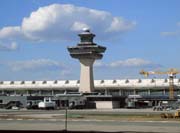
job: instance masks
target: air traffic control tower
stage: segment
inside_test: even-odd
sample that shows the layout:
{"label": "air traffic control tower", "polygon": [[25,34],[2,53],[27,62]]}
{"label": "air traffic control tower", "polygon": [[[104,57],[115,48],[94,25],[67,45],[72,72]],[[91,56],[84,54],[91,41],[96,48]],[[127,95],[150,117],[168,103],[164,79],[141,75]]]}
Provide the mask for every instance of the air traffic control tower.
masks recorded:
{"label": "air traffic control tower", "polygon": [[67,48],[70,53],[71,57],[74,58],[79,59],[81,66],[80,79],[80,83],[79,92],[86,93],[90,93],[94,91],[94,87],[93,70],[93,64],[96,59],[101,59],[103,56],[102,52],[103,53],[104,53],[106,49],[106,47],[100,46],[93,42],[93,38],[96,36],[92,33],[91,33],[89,29],[85,28],[84,28],[82,33],[79,34],[80,40],[80,42],[76,45],[78,46],[69,47]]}

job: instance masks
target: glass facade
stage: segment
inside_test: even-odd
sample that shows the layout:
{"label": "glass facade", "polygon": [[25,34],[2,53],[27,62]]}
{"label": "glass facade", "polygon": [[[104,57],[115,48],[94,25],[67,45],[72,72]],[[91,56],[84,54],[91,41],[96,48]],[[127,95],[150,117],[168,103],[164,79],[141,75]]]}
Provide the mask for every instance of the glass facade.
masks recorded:
{"label": "glass facade", "polygon": [[149,91],[147,90],[136,90],[136,94],[138,95],[145,96],[149,95]]}
{"label": "glass facade", "polygon": [[[130,88],[132,89],[125,88],[127,89],[109,88],[105,88],[95,89],[94,92],[100,93],[102,95],[122,96],[134,95],[149,96],[168,96],[169,94],[169,88],[167,87],[165,88],[153,88],[134,89]],[[34,96],[53,96],[57,94],[70,93],[74,93],[78,92],[78,89],[69,88],[63,89],[62,88],[56,89],[51,89],[51,88],[44,90],[42,88],[40,89],[36,89],[30,90],[30,89],[28,90],[24,88],[25,89],[20,88],[22,89],[17,89],[11,90],[7,89],[3,90],[0,90],[0,94],[2,95],[13,96],[13,95],[20,96],[25,96],[29,95]],[[175,88],[174,93],[175,96],[180,95],[180,90],[179,88]]]}

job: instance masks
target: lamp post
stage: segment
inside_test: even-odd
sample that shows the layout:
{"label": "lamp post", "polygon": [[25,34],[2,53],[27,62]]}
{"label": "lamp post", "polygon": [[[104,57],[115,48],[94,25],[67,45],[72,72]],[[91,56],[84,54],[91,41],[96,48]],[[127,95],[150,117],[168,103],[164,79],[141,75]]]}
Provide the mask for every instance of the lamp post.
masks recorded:
{"label": "lamp post", "polygon": [[67,108],[66,106],[65,113],[65,130],[67,133]]}
{"label": "lamp post", "polygon": [[68,128],[67,124],[68,120],[67,122],[68,109],[68,100],[66,101],[65,114],[65,132],[67,132]]}

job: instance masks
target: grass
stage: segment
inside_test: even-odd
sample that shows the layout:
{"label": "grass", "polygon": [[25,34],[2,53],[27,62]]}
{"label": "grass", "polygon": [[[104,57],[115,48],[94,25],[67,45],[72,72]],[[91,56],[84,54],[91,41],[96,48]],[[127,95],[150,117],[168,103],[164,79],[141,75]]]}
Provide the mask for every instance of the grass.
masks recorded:
{"label": "grass", "polygon": [[97,120],[115,120],[124,121],[122,120],[127,121],[168,121],[166,120],[171,121],[180,121],[180,119],[162,119],[160,115],[158,114],[151,114],[147,113],[149,114],[80,114],[82,115],[78,114],[69,114],[68,117],[70,119],[87,119],[92,120],[90,119]]}
{"label": "grass", "polygon": [[[68,113],[67,117],[69,121],[70,120],[78,119],[85,120],[106,120],[129,121],[180,121],[180,119],[171,118],[167,119],[166,118],[162,119],[160,114],[153,114],[149,113],[145,114],[104,114],[106,113],[101,114],[97,113],[99,114],[92,113],[84,114],[72,113]],[[8,118],[15,119],[47,119],[63,119],[66,117],[63,115],[53,115],[49,118],[45,117],[43,118],[30,116],[26,116],[10,115],[0,115],[0,119],[10,119]]]}

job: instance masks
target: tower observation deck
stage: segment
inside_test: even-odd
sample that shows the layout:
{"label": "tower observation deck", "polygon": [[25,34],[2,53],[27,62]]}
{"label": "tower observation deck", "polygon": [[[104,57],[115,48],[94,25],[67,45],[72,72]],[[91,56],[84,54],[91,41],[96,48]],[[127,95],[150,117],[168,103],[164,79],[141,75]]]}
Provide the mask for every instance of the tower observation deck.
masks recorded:
{"label": "tower observation deck", "polygon": [[93,92],[94,88],[93,70],[93,64],[96,59],[101,59],[103,56],[102,52],[103,53],[104,53],[106,49],[106,47],[98,45],[97,44],[93,42],[93,38],[96,36],[92,33],[91,33],[89,29],[83,29],[83,32],[79,34],[80,40],[80,42],[75,46],[69,47],[67,48],[70,53],[71,57],[74,58],[79,59],[81,65],[80,82],[80,86],[79,91],[85,93]]}

